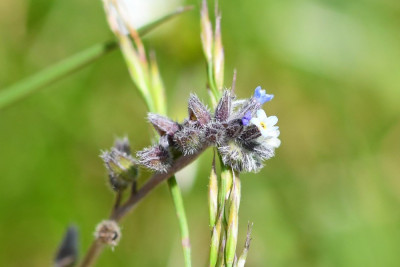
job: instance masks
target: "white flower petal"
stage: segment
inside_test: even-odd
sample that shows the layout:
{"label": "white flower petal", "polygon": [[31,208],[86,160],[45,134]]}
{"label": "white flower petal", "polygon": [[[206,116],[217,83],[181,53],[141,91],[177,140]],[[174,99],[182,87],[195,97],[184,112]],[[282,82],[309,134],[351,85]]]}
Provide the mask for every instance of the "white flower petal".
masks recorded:
{"label": "white flower petal", "polygon": [[276,138],[269,138],[265,140],[265,142],[266,144],[275,148],[278,148],[279,147],[281,143],[280,139]]}
{"label": "white flower petal", "polygon": [[269,131],[268,130],[263,128],[261,126],[257,128],[260,130],[260,131],[263,137],[269,137]]}
{"label": "white flower petal", "polygon": [[267,116],[264,110],[260,109],[258,110],[257,111],[257,118],[260,120],[264,120],[268,117]]}
{"label": "white flower petal", "polygon": [[257,118],[253,117],[252,119],[251,117],[250,123],[251,123],[257,126],[258,128],[260,124],[260,120]]}
{"label": "white flower petal", "polygon": [[278,118],[275,116],[269,116],[266,120],[267,126],[269,127],[273,126],[278,122]]}

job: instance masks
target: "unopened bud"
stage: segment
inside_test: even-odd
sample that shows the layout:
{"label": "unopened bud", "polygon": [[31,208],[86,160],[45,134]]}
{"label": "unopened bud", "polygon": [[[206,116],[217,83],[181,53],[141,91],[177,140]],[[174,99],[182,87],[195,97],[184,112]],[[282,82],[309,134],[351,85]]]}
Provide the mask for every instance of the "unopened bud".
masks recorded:
{"label": "unopened bud", "polygon": [[196,128],[195,125],[192,125],[186,124],[183,129],[175,134],[173,139],[175,143],[176,148],[180,151],[185,155],[190,155],[195,153],[201,149],[203,147],[204,143],[204,130],[200,128]]}
{"label": "unopened bud", "polygon": [[227,121],[229,118],[231,114],[232,110],[232,98],[233,98],[230,91],[229,90],[225,90],[219,102],[215,112],[215,117],[218,121],[223,122]]}
{"label": "unopened bud", "polygon": [[179,124],[166,117],[156,114],[152,113],[148,113],[148,119],[149,121],[161,136],[166,134],[168,135],[172,135],[177,131],[179,130]]}
{"label": "unopened bud", "polygon": [[172,158],[172,157],[167,147],[158,144],[153,146],[149,147],[137,152],[137,154],[136,154],[139,159],[139,163],[145,167],[158,172],[167,172],[171,164]]}
{"label": "unopened bud", "polygon": [[[138,174],[137,163],[135,159],[131,156],[124,152],[119,150],[115,147],[110,151],[106,151],[102,153],[101,157],[104,162],[109,174],[110,182],[114,190],[120,190],[125,188],[131,183],[135,180]],[[121,143],[118,144],[121,145]]]}
{"label": "unopened bud", "polygon": [[201,124],[199,125],[204,125],[208,123],[211,119],[211,116],[209,111],[207,108],[200,100],[195,94],[191,94],[189,99],[188,104],[189,119],[193,121],[197,121]]}
{"label": "unopened bud", "polygon": [[118,225],[115,221],[111,220],[104,220],[97,225],[95,232],[95,238],[101,242],[101,243],[113,246],[113,247],[117,245],[121,237],[121,233],[120,229]]}

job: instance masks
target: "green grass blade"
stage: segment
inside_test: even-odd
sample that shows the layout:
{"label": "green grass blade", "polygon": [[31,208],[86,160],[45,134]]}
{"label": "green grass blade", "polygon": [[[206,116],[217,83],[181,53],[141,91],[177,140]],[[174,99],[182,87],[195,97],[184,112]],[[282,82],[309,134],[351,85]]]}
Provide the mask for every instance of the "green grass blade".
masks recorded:
{"label": "green grass blade", "polygon": [[[116,41],[108,41],[108,42],[97,44],[87,49],[44,69],[43,70],[17,82],[10,86],[1,90],[0,91],[0,110],[18,101],[40,89],[69,75],[77,71],[118,47]],[[180,14],[193,8],[189,6],[190,7],[182,7],[167,15],[138,29],[139,35],[144,35],[163,23]]]}

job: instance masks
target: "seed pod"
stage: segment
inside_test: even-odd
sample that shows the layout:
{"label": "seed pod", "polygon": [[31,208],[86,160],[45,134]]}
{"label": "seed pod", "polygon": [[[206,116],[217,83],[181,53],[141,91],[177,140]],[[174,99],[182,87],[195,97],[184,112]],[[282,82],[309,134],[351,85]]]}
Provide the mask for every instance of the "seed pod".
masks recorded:
{"label": "seed pod", "polygon": [[230,90],[225,90],[222,97],[221,98],[215,111],[215,119],[221,122],[226,122],[229,118],[231,114],[232,110],[232,98]]}
{"label": "seed pod", "polygon": [[156,114],[152,113],[148,113],[148,119],[155,129],[161,136],[166,135],[172,135],[179,130],[179,124],[166,117]]}
{"label": "seed pod", "polygon": [[201,125],[205,125],[210,121],[211,117],[209,110],[207,108],[200,100],[195,94],[191,94],[189,98],[188,105],[189,119],[193,121],[198,121]]}
{"label": "seed pod", "polygon": [[145,167],[158,172],[167,172],[167,171],[171,165],[172,157],[169,151],[164,147],[158,144],[153,146],[149,147],[137,152],[137,156],[139,159],[139,163]]}
{"label": "seed pod", "polygon": [[114,247],[115,246],[117,245],[121,237],[121,233],[120,229],[118,225],[115,221],[111,220],[104,220],[97,225],[95,232],[95,238],[104,244],[110,245]]}

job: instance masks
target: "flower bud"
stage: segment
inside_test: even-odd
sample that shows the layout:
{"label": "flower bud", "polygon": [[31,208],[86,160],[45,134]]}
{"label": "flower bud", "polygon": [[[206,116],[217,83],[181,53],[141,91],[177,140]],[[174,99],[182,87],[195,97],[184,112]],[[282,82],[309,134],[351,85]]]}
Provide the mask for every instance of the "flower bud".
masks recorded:
{"label": "flower bud", "polygon": [[139,159],[139,163],[145,167],[158,172],[167,172],[171,164],[172,159],[172,155],[170,153],[168,149],[158,144],[153,146],[149,147],[137,152],[137,154],[136,154]]}
{"label": "flower bud", "polygon": [[189,118],[189,119],[193,121],[197,121],[201,124],[199,125],[204,125],[208,123],[210,121],[211,117],[210,113],[206,106],[205,106],[195,94],[191,94],[189,98],[188,104]]}
{"label": "flower bud", "polygon": [[155,129],[161,136],[164,135],[172,135],[177,131],[179,130],[179,124],[166,117],[156,114],[152,113],[148,113],[148,119]]}
{"label": "flower bud", "polygon": [[121,233],[120,229],[118,225],[115,221],[111,220],[104,220],[97,225],[95,232],[95,238],[101,242],[101,243],[113,246],[113,247],[117,245],[121,237]]}
{"label": "flower bud", "polygon": [[227,121],[229,118],[232,111],[232,98],[231,93],[229,90],[225,90],[222,97],[221,98],[215,111],[215,117],[218,121],[223,122]]}
{"label": "flower bud", "polygon": [[176,148],[180,151],[185,155],[190,155],[195,153],[201,149],[204,144],[204,129],[200,128],[196,128],[195,125],[191,125],[190,123],[186,123],[182,130],[176,133],[175,133],[173,141],[174,141]]}
{"label": "flower bud", "polygon": [[126,136],[122,138],[118,138],[115,140],[114,147],[118,150],[122,152],[124,152],[128,155],[131,155],[131,150],[128,138]]}
{"label": "flower bud", "polygon": [[[120,190],[125,188],[131,183],[135,180],[138,174],[137,163],[133,157],[122,151],[123,149],[128,150],[128,147],[121,142],[118,141],[115,148],[114,146],[110,151],[104,151],[101,156],[104,162],[109,174],[110,182],[114,190]],[[122,150],[118,150],[117,147],[120,149]]]}

